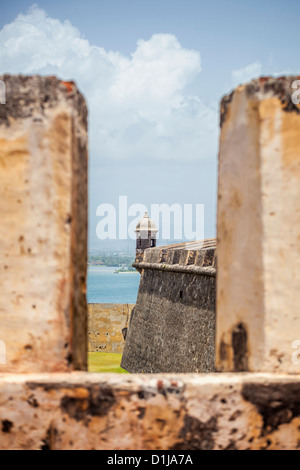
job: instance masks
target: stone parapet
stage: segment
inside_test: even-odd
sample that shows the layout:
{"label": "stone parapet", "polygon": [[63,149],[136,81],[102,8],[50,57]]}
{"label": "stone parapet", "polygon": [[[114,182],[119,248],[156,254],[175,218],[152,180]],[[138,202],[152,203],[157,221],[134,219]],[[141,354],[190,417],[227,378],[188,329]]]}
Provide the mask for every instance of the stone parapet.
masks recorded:
{"label": "stone parapet", "polygon": [[170,375],[145,375],[91,374],[77,372],[66,374],[54,374],[0,375],[0,449],[41,449],[46,450],[73,449],[140,450],[218,450],[299,449],[300,403],[300,385],[299,376],[271,374],[244,374]]}
{"label": "stone parapet", "polygon": [[[181,265],[188,265],[207,266],[216,267],[216,238],[201,241],[182,243],[171,245],[162,246],[155,248],[150,248],[145,250],[141,262],[150,263],[156,263],[174,265],[180,264]],[[137,268],[137,262],[133,265]]]}

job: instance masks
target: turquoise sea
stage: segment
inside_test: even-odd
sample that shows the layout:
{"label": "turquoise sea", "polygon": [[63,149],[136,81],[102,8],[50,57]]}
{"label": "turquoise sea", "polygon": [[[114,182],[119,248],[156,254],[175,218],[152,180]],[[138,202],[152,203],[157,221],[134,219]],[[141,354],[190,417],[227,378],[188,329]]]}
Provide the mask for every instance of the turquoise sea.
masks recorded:
{"label": "turquoise sea", "polygon": [[88,266],[87,295],[88,303],[136,303],[140,277],[139,272],[125,273],[113,273],[118,268],[112,267],[92,266]]}

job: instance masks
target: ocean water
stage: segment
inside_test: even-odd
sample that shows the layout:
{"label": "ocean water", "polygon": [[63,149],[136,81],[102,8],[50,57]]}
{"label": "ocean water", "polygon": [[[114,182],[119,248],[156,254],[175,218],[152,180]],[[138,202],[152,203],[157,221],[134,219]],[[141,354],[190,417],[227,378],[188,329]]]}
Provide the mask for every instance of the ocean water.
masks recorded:
{"label": "ocean water", "polygon": [[88,266],[87,291],[87,299],[88,303],[136,303],[137,296],[140,278],[140,274],[136,271],[131,273],[113,273],[118,268],[112,267],[92,266]]}

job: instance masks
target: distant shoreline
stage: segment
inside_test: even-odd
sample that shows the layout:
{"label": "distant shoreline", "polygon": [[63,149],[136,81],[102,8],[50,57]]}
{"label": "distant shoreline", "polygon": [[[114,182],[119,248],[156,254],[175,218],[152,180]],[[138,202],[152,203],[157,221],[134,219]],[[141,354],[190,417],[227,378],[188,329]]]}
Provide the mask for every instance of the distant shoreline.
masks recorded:
{"label": "distant shoreline", "polygon": [[99,268],[103,269],[103,271],[110,270],[108,271],[112,274],[138,274],[138,273],[135,269],[133,270],[123,270],[118,266],[113,266],[95,265],[88,265],[88,268],[92,270],[94,268],[100,269]]}
{"label": "distant shoreline", "polygon": [[138,272],[136,271],[114,271],[115,274],[135,274]]}
{"label": "distant shoreline", "polygon": [[99,264],[95,264],[87,263],[88,266],[95,267],[104,267],[109,268],[122,269],[122,266],[118,265],[111,265]]}

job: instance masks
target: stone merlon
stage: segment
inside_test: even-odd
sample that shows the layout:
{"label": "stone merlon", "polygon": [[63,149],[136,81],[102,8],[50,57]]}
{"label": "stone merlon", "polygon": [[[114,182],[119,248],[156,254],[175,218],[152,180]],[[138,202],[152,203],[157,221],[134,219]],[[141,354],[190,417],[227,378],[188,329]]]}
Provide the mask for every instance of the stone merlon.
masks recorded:
{"label": "stone merlon", "polygon": [[30,77],[5,75],[0,78],[6,84],[6,104],[0,106],[0,200],[5,201],[0,208],[0,238],[1,242],[0,263],[0,283],[4,290],[0,298],[0,318],[1,328],[0,339],[6,343],[6,364],[0,365],[0,372],[33,372],[64,371],[75,369],[87,369],[87,315],[86,292],[87,236],[87,109],[84,99],[73,82],[63,82],[53,77]]}

